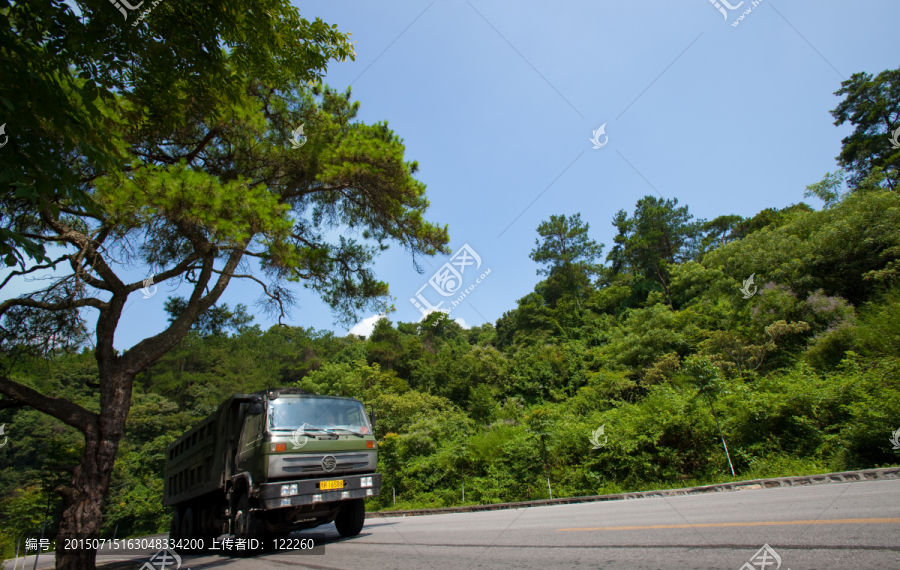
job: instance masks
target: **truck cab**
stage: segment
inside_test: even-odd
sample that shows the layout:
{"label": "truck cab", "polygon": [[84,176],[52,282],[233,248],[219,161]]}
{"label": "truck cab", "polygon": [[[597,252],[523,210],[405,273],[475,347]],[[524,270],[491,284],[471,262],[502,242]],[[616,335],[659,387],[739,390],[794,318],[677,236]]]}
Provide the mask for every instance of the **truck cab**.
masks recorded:
{"label": "truck cab", "polygon": [[175,508],[169,538],[185,541],[217,537],[223,534],[233,534],[236,538],[266,540],[332,522],[342,536],[354,536],[360,532],[365,518],[364,499],[380,493],[381,477],[377,472],[377,445],[373,432],[373,420],[360,401],[350,398],[314,395],[295,388],[281,388],[250,394],[237,394],[222,403],[216,412],[180,437],[168,449],[163,503]]}

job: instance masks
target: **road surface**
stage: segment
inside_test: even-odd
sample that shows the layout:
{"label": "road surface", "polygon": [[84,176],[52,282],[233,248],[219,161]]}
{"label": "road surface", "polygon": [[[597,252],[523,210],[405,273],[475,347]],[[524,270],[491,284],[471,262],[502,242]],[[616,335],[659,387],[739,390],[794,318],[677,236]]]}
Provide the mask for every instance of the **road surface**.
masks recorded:
{"label": "road surface", "polygon": [[[260,554],[246,559],[207,554],[183,556],[182,570],[266,570],[290,567],[328,570],[433,569],[570,569],[687,570],[759,570],[900,569],[900,481],[861,482],[607,502],[440,515],[368,519],[360,536],[342,540],[332,525],[294,534],[291,538],[312,538],[317,545],[324,545],[324,555],[298,555],[285,552]],[[146,560],[111,565],[117,568],[139,568]],[[759,552],[766,543],[771,550]]]}

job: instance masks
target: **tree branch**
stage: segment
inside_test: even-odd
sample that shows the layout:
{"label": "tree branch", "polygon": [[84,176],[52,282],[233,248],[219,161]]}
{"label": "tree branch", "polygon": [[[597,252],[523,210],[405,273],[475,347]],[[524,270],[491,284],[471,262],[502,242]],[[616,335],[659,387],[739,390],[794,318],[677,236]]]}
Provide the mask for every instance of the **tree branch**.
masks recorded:
{"label": "tree branch", "polygon": [[[180,275],[189,269],[190,269],[192,264],[202,257],[202,256],[199,252],[195,251],[173,268],[155,276],[159,279],[153,282],[159,284],[168,279]],[[143,282],[142,281],[127,285],[127,290],[129,293],[144,287]]]}
{"label": "tree branch", "polygon": [[41,269],[54,268],[56,264],[68,258],[68,255],[64,255],[59,258],[47,264],[41,265],[37,265],[29,269],[21,271],[12,271],[0,285],[1,290],[13,277],[28,274]]}
{"label": "tree branch", "polygon": [[188,164],[191,164],[197,156],[207,145],[221,130],[218,126],[210,129],[206,136],[203,138],[195,149],[185,157]]}
{"label": "tree branch", "polygon": [[[227,286],[244,253],[239,249],[231,253],[222,271],[215,271],[213,267],[215,256],[213,251],[206,252],[202,269],[186,308],[172,323],[166,330],[152,337],[146,338],[127,351],[121,358],[121,370],[126,374],[136,374],[152,364],[184,338],[199,315],[216,303]],[[221,276],[204,297],[203,292],[206,288],[214,271]],[[252,235],[247,238],[246,243],[252,241]]]}
{"label": "tree branch", "polygon": [[[67,400],[44,395],[28,387],[18,383],[3,375],[0,379],[0,394],[21,405],[30,407],[56,418],[65,423],[79,430],[86,435],[96,431],[99,416]],[[14,407],[3,401],[3,407]]]}
{"label": "tree branch", "polygon": [[[279,317],[279,325],[282,325],[281,320],[286,314],[283,300],[279,294],[274,294],[270,292],[266,284],[261,280],[252,275],[246,274],[232,274],[228,277],[234,278],[249,279],[255,281],[262,287],[265,294],[267,296],[278,304],[280,314]],[[215,273],[222,274],[222,272],[217,270],[213,270]]]}
{"label": "tree branch", "polygon": [[89,306],[102,310],[108,308],[108,303],[95,298],[76,299],[58,303],[50,303],[27,298],[13,298],[0,303],[0,316],[4,315],[8,310],[14,306],[22,306],[52,311],[60,311]]}
{"label": "tree branch", "polygon": [[62,238],[67,242],[77,247],[79,251],[83,251],[85,260],[109,286],[111,290],[115,292],[122,291],[124,285],[107,264],[100,253],[93,247],[90,240],[81,233],[73,230],[61,222],[52,215],[47,205],[40,213],[42,220]]}

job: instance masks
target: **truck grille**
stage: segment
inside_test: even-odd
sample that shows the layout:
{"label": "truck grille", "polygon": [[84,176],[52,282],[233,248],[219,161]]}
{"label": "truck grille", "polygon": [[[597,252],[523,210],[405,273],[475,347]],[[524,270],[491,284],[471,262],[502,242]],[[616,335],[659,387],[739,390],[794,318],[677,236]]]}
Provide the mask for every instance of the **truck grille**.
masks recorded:
{"label": "truck grille", "polygon": [[323,467],[323,460],[327,457],[333,457],[336,463],[334,469],[329,472],[333,473],[346,470],[365,469],[369,464],[369,456],[365,453],[359,454],[348,454],[328,456],[324,455],[310,455],[298,457],[288,457],[280,458],[281,463],[281,470],[288,474],[293,473],[304,473],[327,472]]}

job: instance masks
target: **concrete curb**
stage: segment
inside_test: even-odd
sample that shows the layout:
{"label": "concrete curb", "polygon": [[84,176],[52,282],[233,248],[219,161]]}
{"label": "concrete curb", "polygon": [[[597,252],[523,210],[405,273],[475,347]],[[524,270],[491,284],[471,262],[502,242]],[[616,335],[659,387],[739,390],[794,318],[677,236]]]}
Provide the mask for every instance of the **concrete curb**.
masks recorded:
{"label": "concrete curb", "polygon": [[693,495],[711,493],[837,483],[877,480],[893,480],[900,479],[900,467],[872,469],[805,476],[752,480],[687,488],[581,497],[577,497],[508,503],[400,511],[383,511],[366,513],[366,518],[381,518],[475,512],[594,502]]}

